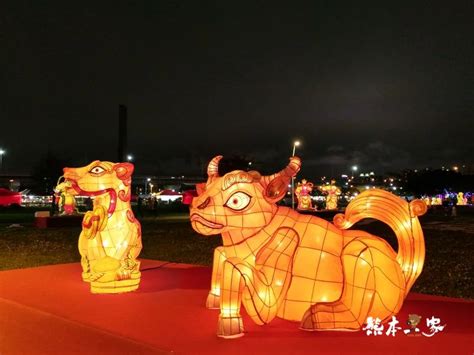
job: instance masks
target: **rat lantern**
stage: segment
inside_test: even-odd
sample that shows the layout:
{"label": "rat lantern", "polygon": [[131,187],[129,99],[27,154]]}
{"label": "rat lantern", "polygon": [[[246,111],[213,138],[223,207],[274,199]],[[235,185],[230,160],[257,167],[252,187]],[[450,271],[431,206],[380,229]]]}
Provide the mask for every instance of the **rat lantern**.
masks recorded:
{"label": "rat lantern", "polygon": [[141,273],[139,269],[140,263],[136,259],[142,249],[141,232],[140,224],[133,214],[130,204],[131,192],[131,176],[135,167],[130,163],[116,163],[101,161],[95,161],[85,167],[73,168],[64,168],[65,182],[68,186],[68,192],[83,196],[89,196],[93,198],[93,210],[86,213],[82,223],[82,231],[79,238],[79,251],[81,255],[82,275],[83,280],[90,283],[92,293],[118,293],[134,291],[139,287]]}

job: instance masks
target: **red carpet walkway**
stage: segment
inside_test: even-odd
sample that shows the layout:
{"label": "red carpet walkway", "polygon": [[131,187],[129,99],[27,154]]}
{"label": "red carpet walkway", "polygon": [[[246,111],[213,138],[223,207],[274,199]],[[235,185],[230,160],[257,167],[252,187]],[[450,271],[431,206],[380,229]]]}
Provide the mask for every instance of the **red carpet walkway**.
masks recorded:
{"label": "red carpet walkway", "polygon": [[200,353],[239,354],[355,353],[362,354],[474,354],[474,302],[455,299],[414,294],[410,294],[401,312],[397,317],[403,329],[408,328],[405,324],[408,314],[415,313],[424,317],[418,328],[426,332],[426,318],[433,316],[441,319],[441,324],[447,324],[445,330],[431,337],[408,337],[399,331],[395,337],[381,336],[368,336],[363,332],[305,332],[298,329],[298,324],[277,319],[267,326],[257,326],[244,314],[244,325],[247,333],[243,338],[232,340],[218,339],[215,334],[218,311],[205,309],[204,305],[208,290],[210,268],[144,260],[141,289],[134,293],[115,295],[94,295],[89,292],[89,286],[80,281],[80,264],[67,264],[0,272],[0,354],[157,354],[170,352],[192,354]]}

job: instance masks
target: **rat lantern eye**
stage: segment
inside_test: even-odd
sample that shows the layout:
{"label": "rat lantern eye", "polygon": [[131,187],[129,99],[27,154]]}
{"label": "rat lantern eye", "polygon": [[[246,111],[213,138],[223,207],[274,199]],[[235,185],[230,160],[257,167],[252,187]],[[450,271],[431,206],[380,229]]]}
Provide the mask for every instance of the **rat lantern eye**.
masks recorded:
{"label": "rat lantern eye", "polygon": [[98,175],[103,173],[104,171],[105,173],[105,169],[100,166],[96,166],[92,168],[89,172],[95,175]]}
{"label": "rat lantern eye", "polygon": [[232,195],[229,198],[225,204],[226,207],[228,207],[233,210],[238,211],[245,209],[249,204],[251,200],[250,196],[243,192],[237,192]]}

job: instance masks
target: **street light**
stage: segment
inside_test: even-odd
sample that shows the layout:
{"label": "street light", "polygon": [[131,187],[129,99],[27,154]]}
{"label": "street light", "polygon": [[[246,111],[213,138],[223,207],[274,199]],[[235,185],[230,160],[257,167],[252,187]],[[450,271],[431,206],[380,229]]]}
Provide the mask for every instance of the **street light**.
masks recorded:
{"label": "street light", "polygon": [[298,140],[294,142],[293,145],[293,151],[292,156],[295,156],[295,153],[296,147],[300,146],[301,142],[300,144],[300,140],[299,142]]}
{"label": "street light", "polygon": [[144,193],[146,196],[147,192],[147,186],[149,182],[150,184],[151,178],[147,178],[146,180]]}
{"label": "street light", "polygon": [[6,152],[6,151],[0,148],[0,171],[2,170],[3,162],[3,156]]}
{"label": "street light", "polygon": [[[292,204],[292,209],[294,209],[295,202],[294,199],[294,175],[291,180],[291,186]],[[294,140],[293,147],[292,156],[295,156],[296,147],[300,146],[300,141],[296,140],[295,142]]]}
{"label": "street light", "polygon": [[131,155],[127,155],[126,159],[127,157],[127,161],[133,161],[133,156]]}
{"label": "street light", "polygon": [[355,166],[352,166],[352,169],[355,173],[358,169],[358,166],[357,165],[353,165]]}

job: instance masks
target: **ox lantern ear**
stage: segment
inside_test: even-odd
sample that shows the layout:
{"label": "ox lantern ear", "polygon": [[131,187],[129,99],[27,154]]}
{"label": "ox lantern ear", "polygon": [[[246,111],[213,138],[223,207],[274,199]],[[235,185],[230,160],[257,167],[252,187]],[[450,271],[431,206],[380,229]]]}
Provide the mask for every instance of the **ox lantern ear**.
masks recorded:
{"label": "ox lantern ear", "polygon": [[265,198],[271,203],[275,203],[282,199],[285,195],[288,189],[288,185],[292,177],[296,176],[301,166],[301,159],[293,155],[290,159],[290,163],[284,169],[277,173],[270,176],[263,176],[261,180],[261,184],[265,190]]}
{"label": "ox lantern ear", "polygon": [[206,183],[198,183],[200,184],[196,184],[196,188],[197,194],[198,196],[202,194],[202,192],[203,194],[206,188]]}
{"label": "ox lantern ear", "polygon": [[275,203],[281,200],[285,195],[288,189],[288,180],[282,177],[278,177],[274,179],[267,185],[267,186],[265,190],[265,197],[269,202],[274,203]]}
{"label": "ox lantern ear", "polygon": [[117,176],[120,180],[125,181],[131,178],[131,176],[133,173],[134,169],[134,165],[130,163],[124,162],[126,163],[119,163],[115,164],[114,168],[113,168],[116,173]]}

